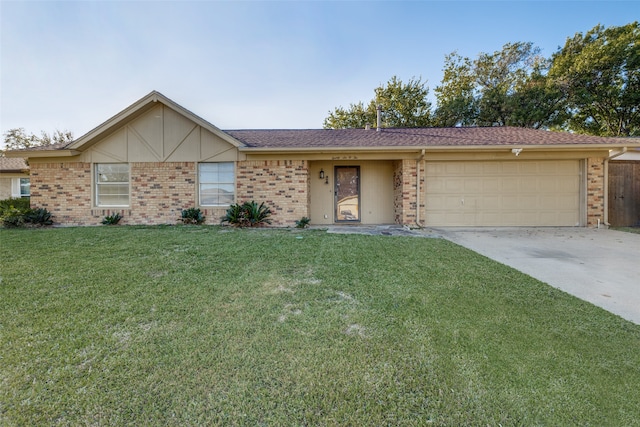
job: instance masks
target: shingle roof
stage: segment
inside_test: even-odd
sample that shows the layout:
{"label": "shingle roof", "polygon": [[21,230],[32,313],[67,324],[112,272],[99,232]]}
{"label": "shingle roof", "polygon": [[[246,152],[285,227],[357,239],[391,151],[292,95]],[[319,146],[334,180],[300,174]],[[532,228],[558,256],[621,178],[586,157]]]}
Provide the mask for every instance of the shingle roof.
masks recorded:
{"label": "shingle roof", "polygon": [[523,146],[544,145],[623,144],[623,138],[608,138],[514,127],[461,127],[457,128],[423,128],[383,129],[379,132],[374,129],[349,129],[283,130],[231,130],[223,131],[252,148],[322,148],[377,147],[447,147],[511,145]]}
{"label": "shingle roof", "polygon": [[[487,147],[506,146],[518,147],[547,146],[584,148],[585,146],[640,147],[640,138],[610,138],[516,127],[458,127],[454,128],[386,128],[379,131],[372,129],[341,129],[233,130],[217,131],[222,134],[226,134],[243,144],[246,149],[284,150],[325,149],[330,150],[351,149],[404,148],[408,149],[423,148]],[[29,157],[27,152],[69,149],[73,142],[39,147],[33,147],[28,150],[14,150],[14,154],[25,152],[25,157]]]}
{"label": "shingle roof", "polygon": [[28,170],[29,168],[24,159],[20,158],[9,158],[0,156],[0,172],[15,172]]}

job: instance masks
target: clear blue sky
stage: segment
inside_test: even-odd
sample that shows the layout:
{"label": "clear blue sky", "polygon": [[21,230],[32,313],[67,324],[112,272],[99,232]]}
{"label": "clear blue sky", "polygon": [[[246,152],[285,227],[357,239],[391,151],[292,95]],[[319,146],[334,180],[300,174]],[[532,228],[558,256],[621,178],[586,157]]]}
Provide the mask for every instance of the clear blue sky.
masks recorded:
{"label": "clear blue sky", "polygon": [[640,1],[417,1],[413,2],[329,1],[244,2],[240,1],[80,1],[0,1],[1,94],[0,131],[22,126],[29,132],[69,129],[78,137],[155,89],[222,129],[301,128],[320,128],[330,109],[359,101],[368,102],[374,95],[373,89],[396,75],[404,82],[415,76],[427,81],[432,93],[441,80],[445,55],[455,50],[474,59],[480,52],[495,52],[508,42],[529,41],[542,49],[542,55],[549,56],[577,32],[585,32],[597,25],[620,26],[640,19]]}

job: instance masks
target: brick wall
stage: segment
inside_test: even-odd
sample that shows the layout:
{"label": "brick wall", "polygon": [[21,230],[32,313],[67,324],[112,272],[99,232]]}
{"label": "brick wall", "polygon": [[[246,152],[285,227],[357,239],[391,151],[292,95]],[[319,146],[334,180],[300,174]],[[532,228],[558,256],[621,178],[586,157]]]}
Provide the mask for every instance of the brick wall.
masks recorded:
{"label": "brick wall", "polygon": [[[131,164],[131,196],[130,203],[131,209],[123,214],[126,218],[121,223],[144,224],[177,224],[183,209],[196,207],[197,193],[197,164],[193,162],[138,162]],[[206,207],[200,208],[205,217],[205,224],[219,224],[221,218],[226,212],[226,208]],[[98,215],[102,218],[106,215]]]}
{"label": "brick wall", "polygon": [[[97,208],[92,206],[92,169],[90,163],[34,163],[31,167],[31,206],[47,208],[53,215],[55,223],[63,225],[99,225],[106,215],[120,213],[123,217],[120,224],[176,224],[183,209],[196,207],[197,185],[197,171],[195,162],[142,162],[130,164],[130,208]],[[273,212],[272,218],[274,226],[293,226],[296,220],[308,215],[309,197],[308,165],[306,161],[248,161],[237,163],[237,192],[236,199],[239,203],[252,200],[266,203]],[[217,224],[226,212],[226,208],[202,207],[207,224]]]}
{"label": "brick wall", "polygon": [[598,225],[598,219],[601,225],[604,221],[604,158],[589,158],[587,161],[587,227],[594,227]]}
{"label": "brick wall", "polygon": [[[54,217],[54,223],[62,225],[99,225],[105,216],[120,213],[123,217],[120,224],[176,224],[183,209],[195,206],[196,194],[196,180],[195,163],[191,162],[181,163],[130,163],[130,208],[95,208],[92,203],[92,191],[93,179],[91,163],[35,163],[31,165],[31,207],[42,207],[48,209]],[[209,223],[218,223],[226,209],[203,209]]]}
{"label": "brick wall", "polygon": [[55,223],[67,225],[84,225],[92,223],[91,212],[91,192],[92,176],[90,163],[74,162],[64,163],[58,162],[50,163],[34,163],[30,164],[31,188],[31,195],[30,202],[32,208],[45,208],[51,212]]}
{"label": "brick wall", "polygon": [[296,221],[304,216],[309,217],[309,175],[308,162],[303,160],[269,160],[267,161],[242,161],[237,163],[237,192],[236,199],[238,203],[254,200],[259,203],[263,202],[271,208],[272,214],[272,226],[294,226]]}
{"label": "brick wall", "polygon": [[182,209],[195,207],[196,195],[196,167],[194,162],[135,162],[130,164],[130,213],[123,219],[123,223],[144,224],[174,224],[181,216]]}

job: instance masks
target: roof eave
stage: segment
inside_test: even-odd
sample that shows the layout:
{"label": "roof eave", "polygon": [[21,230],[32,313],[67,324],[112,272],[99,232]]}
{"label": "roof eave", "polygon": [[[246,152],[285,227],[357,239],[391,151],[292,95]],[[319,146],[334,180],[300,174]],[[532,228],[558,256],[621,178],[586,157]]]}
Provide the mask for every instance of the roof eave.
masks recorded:
{"label": "roof eave", "polygon": [[27,173],[29,172],[29,168],[25,168],[23,169],[0,169],[0,174],[14,174]]}

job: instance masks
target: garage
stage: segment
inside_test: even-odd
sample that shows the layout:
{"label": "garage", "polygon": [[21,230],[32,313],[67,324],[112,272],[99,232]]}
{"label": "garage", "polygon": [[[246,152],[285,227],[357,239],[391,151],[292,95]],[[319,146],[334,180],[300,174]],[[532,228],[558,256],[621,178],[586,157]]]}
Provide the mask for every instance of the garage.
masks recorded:
{"label": "garage", "polygon": [[425,166],[425,203],[426,225],[431,226],[576,226],[581,224],[580,202],[581,198],[581,169],[579,160],[525,160],[515,159],[508,161],[428,161]]}

